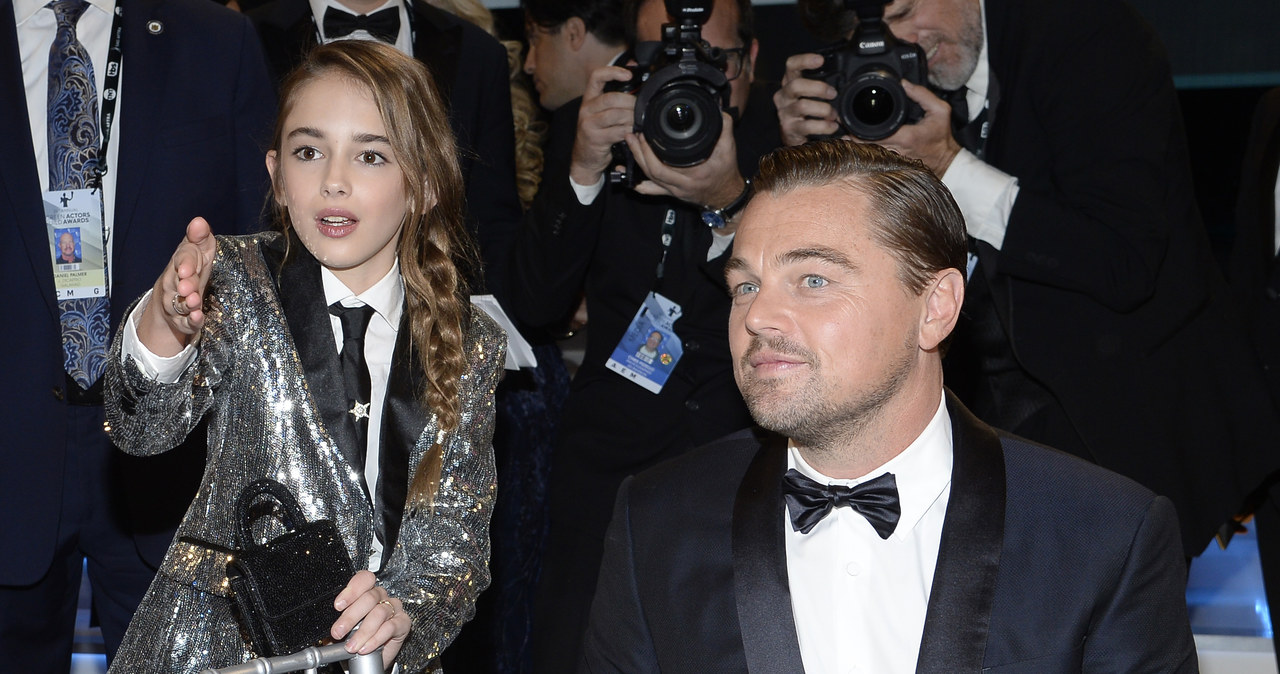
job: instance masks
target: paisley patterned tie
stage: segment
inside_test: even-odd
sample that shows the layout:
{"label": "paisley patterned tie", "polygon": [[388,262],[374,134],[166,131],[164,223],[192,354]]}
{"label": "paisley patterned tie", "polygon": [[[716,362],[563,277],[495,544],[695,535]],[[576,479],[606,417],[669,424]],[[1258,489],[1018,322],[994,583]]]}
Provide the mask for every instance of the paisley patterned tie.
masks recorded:
{"label": "paisley patterned tie", "polygon": [[[57,24],[56,36],[50,51],[48,95],[49,190],[83,189],[90,186],[98,165],[99,135],[97,90],[89,54],[76,35],[76,23],[89,5],[85,0],[55,0],[47,5],[55,12]],[[81,388],[87,389],[99,379],[105,368],[109,328],[109,306],[106,297],[68,299],[59,302],[65,370]]]}

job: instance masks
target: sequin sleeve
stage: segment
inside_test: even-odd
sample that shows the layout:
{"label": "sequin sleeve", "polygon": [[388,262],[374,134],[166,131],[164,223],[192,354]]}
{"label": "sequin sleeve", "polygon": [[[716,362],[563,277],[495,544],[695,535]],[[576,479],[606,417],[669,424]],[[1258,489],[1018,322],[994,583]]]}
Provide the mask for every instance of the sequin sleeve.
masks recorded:
{"label": "sequin sleeve", "polygon": [[[230,364],[233,352],[228,346],[221,313],[217,307],[215,288],[218,282],[217,263],[224,257],[223,244],[219,238],[217,258],[206,296],[206,320],[198,345],[198,357],[175,383],[165,384],[149,379],[134,358],[123,356],[121,350],[123,340],[118,331],[112,346],[104,381],[106,426],[114,443],[129,454],[152,455],[169,450],[181,443],[213,404],[213,394]],[[129,316],[139,300],[135,300],[124,315]]]}
{"label": "sequin sleeve", "polygon": [[459,394],[462,402],[459,429],[444,439],[440,485],[432,508],[407,509],[397,549],[378,579],[392,596],[401,599],[414,625],[396,661],[405,672],[423,672],[457,634],[462,625],[474,615],[476,596],[489,585],[489,524],[496,493],[496,472],[492,448],[494,421],[494,389],[498,383],[504,359],[505,339],[502,330],[478,309],[474,309],[468,345],[470,369],[461,382]]}

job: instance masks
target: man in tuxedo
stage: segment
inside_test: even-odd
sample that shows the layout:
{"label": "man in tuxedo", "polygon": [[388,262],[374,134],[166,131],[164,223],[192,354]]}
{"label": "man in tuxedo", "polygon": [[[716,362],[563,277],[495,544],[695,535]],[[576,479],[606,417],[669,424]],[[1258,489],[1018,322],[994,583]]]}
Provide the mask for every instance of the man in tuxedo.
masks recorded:
{"label": "man in tuxedo", "polygon": [[521,221],[521,208],[516,191],[514,133],[506,51],[498,41],[475,25],[430,5],[426,0],[272,0],[250,12],[277,83],[283,80],[310,47],[340,39],[379,39],[426,63],[449,107],[450,123],[459,146],[459,161],[466,186],[468,226],[478,242],[484,267],[482,278],[472,275],[473,290],[484,289],[497,295],[505,307],[505,258]]}
{"label": "man in tuxedo", "polygon": [[[69,667],[82,568],[87,569],[108,658],[112,656],[194,492],[203,464],[203,439],[163,460],[126,458],[114,450],[103,430],[100,377],[93,369],[94,353],[109,340],[129,303],[150,287],[192,217],[203,216],[225,233],[257,230],[268,183],[262,158],[276,108],[261,49],[248,19],[206,0],[96,0],[51,4],[43,0],[0,0],[0,101],[0,124],[6,160],[0,163],[0,261],[5,271],[8,320],[23,327],[0,331],[0,500],[0,661],[7,671],[65,673]],[[59,297],[63,279],[49,252],[59,210],[68,207],[94,224],[79,224],[80,272],[106,264],[104,303],[93,303],[102,321],[88,331],[66,332],[61,324],[76,312]],[[74,108],[83,134],[56,133],[58,114]],[[59,197],[73,193],[87,200],[85,208]],[[119,44],[111,27],[118,16]]]}
{"label": "man in tuxedo", "polygon": [[[1186,556],[1198,554],[1259,481],[1280,467],[1280,422],[1270,409],[1203,229],[1195,200],[1179,106],[1166,56],[1154,31],[1123,0],[895,0],[885,6],[884,20],[898,38],[919,44],[928,57],[929,87],[903,82],[906,94],[923,108],[924,116],[880,142],[928,165],[952,191],[964,214],[971,243],[969,293],[947,364],[949,385],[980,419],[998,427],[1075,454],[1119,472],[1170,498],[1178,509]],[[801,143],[808,135],[838,133],[831,86],[802,76],[802,70],[822,63],[817,54],[792,56],[778,104],[785,143]],[[810,24],[831,27],[846,36],[855,22],[839,0],[801,0]]]}
{"label": "man in tuxedo", "polygon": [[607,65],[615,65],[626,49],[623,2],[619,0],[522,0],[526,18],[525,29],[528,47],[523,69],[532,79],[542,106],[553,113],[566,103],[582,96],[592,71]]}
{"label": "man in tuxedo", "polygon": [[[584,357],[572,383],[552,458],[548,488],[549,528],[532,629],[535,672],[570,672],[577,662],[615,489],[625,476],[751,423],[732,379],[725,328],[729,305],[723,286],[722,268],[758,156],[778,146],[776,117],[767,92],[753,86],[753,65],[758,49],[748,0],[715,0],[700,34],[710,45],[732,51],[725,65],[733,114],[721,113],[722,127],[708,159],[680,169],[661,163],[646,140],[633,132],[637,96],[621,91],[605,91],[605,83],[629,80],[629,71],[611,65],[592,72],[584,97],[557,110],[555,124],[569,124],[574,131],[549,137],[568,139],[567,147],[549,147],[545,177],[515,251],[512,289],[523,289],[512,309],[527,324],[546,328],[561,324],[585,295],[590,320]],[[662,0],[644,0],[627,4],[627,24],[639,43],[660,41],[664,24],[673,23]],[[632,188],[608,179],[614,165],[611,147],[625,141],[647,179]],[[636,345],[654,330],[661,330],[670,363],[643,364],[634,370]]]}
{"label": "man in tuxedo", "polygon": [[725,275],[733,301],[729,329],[737,383],[762,431],[741,431],[627,480],[619,490],[587,636],[583,672],[1077,672],[1081,671],[1194,672],[1198,668],[1183,595],[1185,571],[1173,507],[1167,499],[1093,464],[995,430],[975,418],[943,385],[942,354],[964,301],[966,245],[963,217],[946,189],[925,166],[877,146],[832,140],[781,150],[762,160],[754,198],[743,216]]}
{"label": "man in tuxedo", "polygon": [[[1280,406],[1280,257],[1280,232],[1277,228],[1277,215],[1280,211],[1280,89],[1273,89],[1265,93],[1255,109],[1249,140],[1246,145],[1236,209],[1236,228],[1229,269],[1232,288],[1240,303],[1255,352],[1260,360],[1268,389],[1274,402]],[[1264,581],[1273,624],[1280,619],[1280,488],[1272,481],[1254,494],[1253,508]]]}

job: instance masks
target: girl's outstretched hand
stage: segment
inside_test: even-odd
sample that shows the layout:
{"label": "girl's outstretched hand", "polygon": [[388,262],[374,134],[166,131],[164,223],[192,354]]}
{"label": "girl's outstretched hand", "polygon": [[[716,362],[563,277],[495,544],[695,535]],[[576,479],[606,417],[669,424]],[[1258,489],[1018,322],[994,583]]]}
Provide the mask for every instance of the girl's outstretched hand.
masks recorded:
{"label": "girl's outstretched hand", "polygon": [[185,237],[178,246],[169,263],[154,285],[151,298],[137,325],[138,336],[143,345],[157,356],[168,357],[175,355],[188,345],[202,328],[205,318],[203,311],[203,296],[212,269],[217,247],[209,225],[203,218],[197,217],[188,224]]}

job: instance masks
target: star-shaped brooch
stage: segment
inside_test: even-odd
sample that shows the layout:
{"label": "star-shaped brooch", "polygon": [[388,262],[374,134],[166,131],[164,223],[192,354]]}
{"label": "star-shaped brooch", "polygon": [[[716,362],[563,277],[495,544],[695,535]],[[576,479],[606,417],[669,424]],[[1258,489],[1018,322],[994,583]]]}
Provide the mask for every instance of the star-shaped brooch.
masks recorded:
{"label": "star-shaped brooch", "polygon": [[362,403],[355,401],[349,413],[353,415],[356,422],[370,417],[369,411],[370,403]]}

